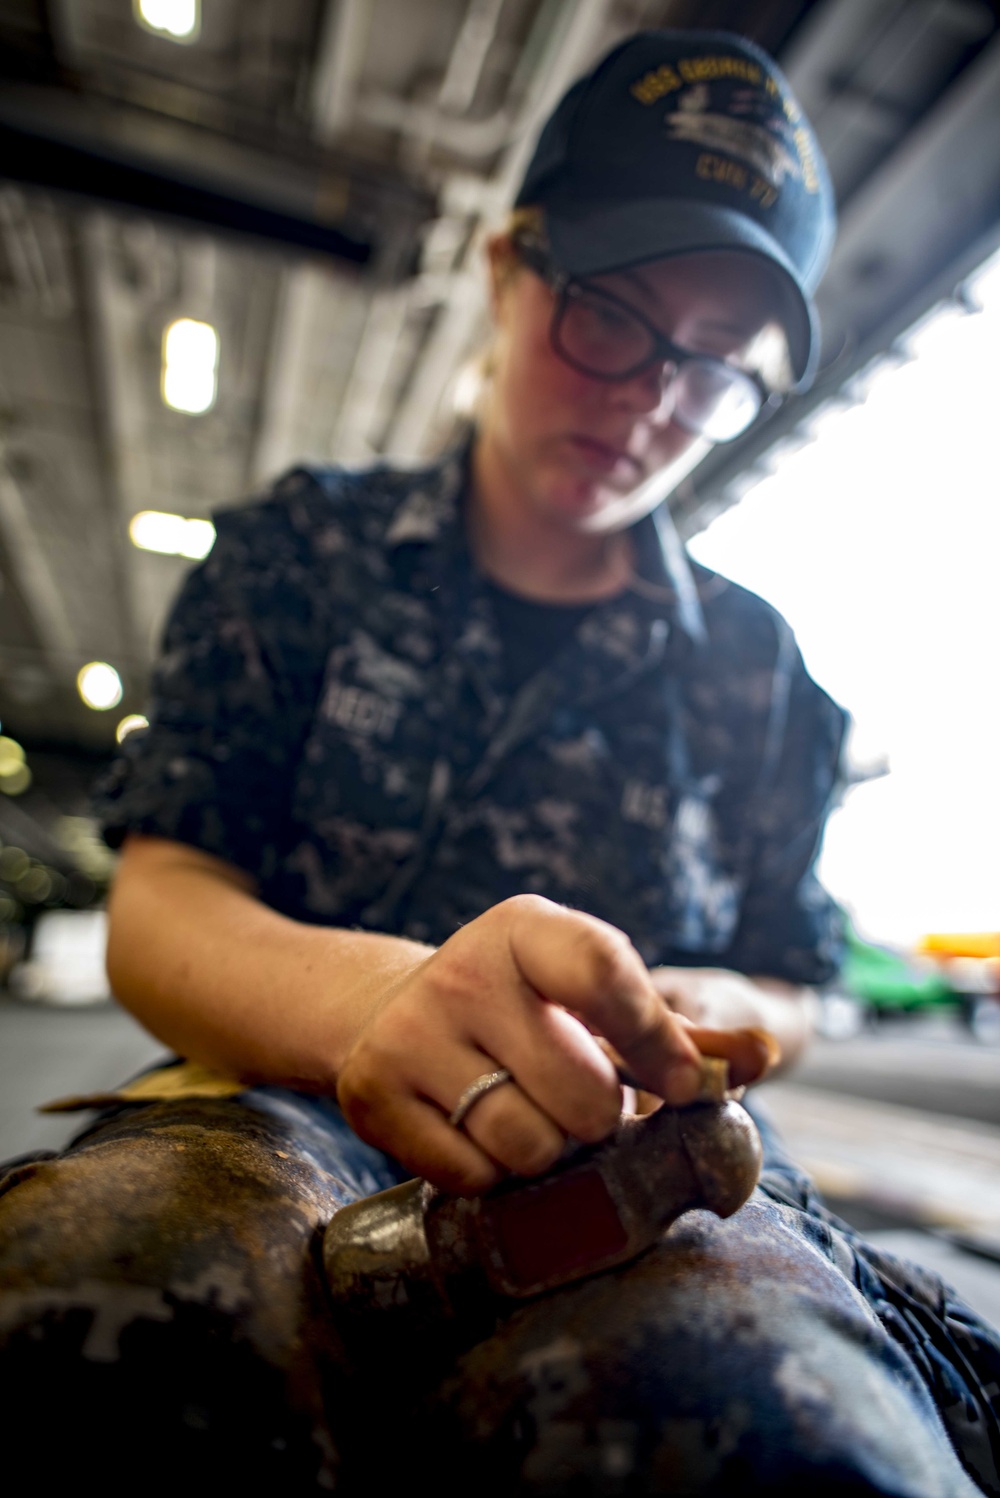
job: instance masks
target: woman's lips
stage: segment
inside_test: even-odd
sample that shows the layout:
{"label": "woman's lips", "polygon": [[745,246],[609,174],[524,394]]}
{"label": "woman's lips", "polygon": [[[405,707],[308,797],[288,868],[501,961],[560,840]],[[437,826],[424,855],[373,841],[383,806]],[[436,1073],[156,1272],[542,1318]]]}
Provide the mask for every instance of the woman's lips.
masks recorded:
{"label": "woman's lips", "polygon": [[640,472],[640,465],[624,448],[620,448],[589,435],[575,434],[569,439],[575,451],[581,456],[588,467],[601,474],[611,474],[622,465],[627,466],[636,477]]}

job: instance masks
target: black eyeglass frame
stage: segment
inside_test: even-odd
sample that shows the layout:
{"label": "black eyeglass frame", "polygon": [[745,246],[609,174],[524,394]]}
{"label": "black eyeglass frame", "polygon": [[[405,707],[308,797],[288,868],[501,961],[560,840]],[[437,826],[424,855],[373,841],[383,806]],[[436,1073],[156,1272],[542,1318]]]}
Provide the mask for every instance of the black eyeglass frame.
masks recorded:
{"label": "black eyeglass frame", "polygon": [[[670,362],[678,373],[684,364],[697,363],[715,370],[721,370],[752,387],[758,400],[757,410],[743,428],[730,439],[713,439],[720,442],[735,440],[746,433],[765,409],[770,416],[780,400],[780,394],[771,390],[757,373],[736,368],[722,357],[689,350],[673,342],[630,303],[585,278],[574,277],[559,269],[543,249],[519,239],[515,241],[515,249],[522,262],[545,282],[556,295],[556,302],[550,327],[550,343],[555,353],[566,364],[589,377],[612,383],[625,383],[657,363]],[[638,321],[647,332],[651,341],[651,353],[633,366],[620,373],[608,373],[583,364],[567,351],[559,336],[560,327],[571,299],[580,293],[606,300]]]}

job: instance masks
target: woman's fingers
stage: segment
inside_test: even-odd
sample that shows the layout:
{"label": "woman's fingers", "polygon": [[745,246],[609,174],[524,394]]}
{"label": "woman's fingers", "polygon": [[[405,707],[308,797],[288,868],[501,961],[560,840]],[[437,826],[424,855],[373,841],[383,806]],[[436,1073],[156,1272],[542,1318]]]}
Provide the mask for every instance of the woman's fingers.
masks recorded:
{"label": "woman's fingers", "polygon": [[691,1025],[687,1031],[697,1047],[704,1055],[725,1058],[729,1063],[729,1080],[731,1086],[743,1086],[762,1080],[781,1060],[781,1049],[775,1037],[765,1029],[750,1027],[730,1030]]}
{"label": "woman's fingers", "polygon": [[671,1104],[682,1105],[694,1098],[699,1084],[698,1049],[685,1026],[667,1010],[642,961],[624,934],[596,919],[531,896],[512,913],[509,934],[510,951],[522,978],[540,997],[580,1015],[585,1025],[602,1034],[622,1055],[639,1081]]}
{"label": "woman's fingers", "polygon": [[486,1095],[474,1105],[463,1122],[462,1129],[489,1157],[513,1173],[524,1176],[536,1176],[549,1169],[561,1156],[567,1137],[546,1114],[533,1103],[516,1083],[512,1081]]}
{"label": "woman's fingers", "polygon": [[503,1177],[504,1171],[466,1132],[450,1125],[445,1115],[433,1103],[392,1088],[378,1097],[365,1097],[358,1089],[341,1096],[341,1105],[349,1123],[363,1139],[392,1155],[405,1167],[445,1191],[459,1195],[477,1195],[489,1189]]}
{"label": "woman's fingers", "polygon": [[477,1043],[491,1054],[496,1055],[517,1079],[520,1088],[542,1114],[550,1119],[562,1133],[586,1142],[597,1142],[615,1126],[622,1109],[621,1088],[616,1069],[597,1041],[579,1020],[553,1004],[542,1002],[534,991],[526,991],[507,1016],[497,1016],[477,1034]]}
{"label": "woman's fingers", "polygon": [[364,1138],[398,1157],[406,1165],[448,1191],[475,1192],[483,1190],[507,1171],[527,1176],[541,1174],[560,1157],[567,1136],[546,1112],[526,1095],[513,1078],[490,1089],[472,1103],[458,1127],[449,1123],[449,1117],[471,1085],[504,1066],[513,1071],[509,1055],[492,1056],[437,1027],[428,1026],[424,1047],[406,1043],[406,1028],[397,1039],[401,1044],[379,1049],[377,1055],[363,1048],[341,1078],[341,1104],[350,1123]]}
{"label": "woman's fingers", "polygon": [[433,1060],[423,1065],[419,1082],[414,1082],[427,1100],[435,1104],[447,1119],[472,1083],[504,1066],[511,1072],[511,1079],[494,1087],[475,1100],[465,1113],[459,1129],[495,1162],[512,1173],[528,1176],[540,1174],[560,1158],[567,1136],[547,1112],[527,1095],[522,1086],[515,1058],[507,1054],[494,1057],[467,1045],[441,1046]]}

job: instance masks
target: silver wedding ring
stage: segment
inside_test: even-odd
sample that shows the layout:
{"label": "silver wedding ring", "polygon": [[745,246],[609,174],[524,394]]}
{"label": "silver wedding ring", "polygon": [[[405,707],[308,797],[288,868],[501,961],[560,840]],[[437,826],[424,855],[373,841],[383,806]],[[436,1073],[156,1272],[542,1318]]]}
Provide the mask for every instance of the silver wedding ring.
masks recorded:
{"label": "silver wedding ring", "polygon": [[512,1080],[511,1072],[504,1067],[497,1070],[480,1075],[463,1091],[449,1117],[448,1123],[456,1128],[460,1127],[471,1109],[481,1098],[494,1089]]}

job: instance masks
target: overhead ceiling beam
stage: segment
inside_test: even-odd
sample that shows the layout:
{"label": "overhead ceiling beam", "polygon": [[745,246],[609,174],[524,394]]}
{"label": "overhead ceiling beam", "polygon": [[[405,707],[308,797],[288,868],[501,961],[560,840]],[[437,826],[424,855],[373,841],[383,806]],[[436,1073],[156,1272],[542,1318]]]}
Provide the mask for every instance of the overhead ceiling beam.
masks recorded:
{"label": "overhead ceiling beam", "polygon": [[400,262],[399,245],[406,246],[431,210],[431,196],[405,180],[372,173],[307,141],[286,141],[281,149],[247,144],[181,118],[92,95],[75,95],[64,89],[7,83],[0,93],[0,172],[7,177],[140,209],[143,213],[188,219],[242,235],[250,234],[361,266],[377,265],[384,276]]}

